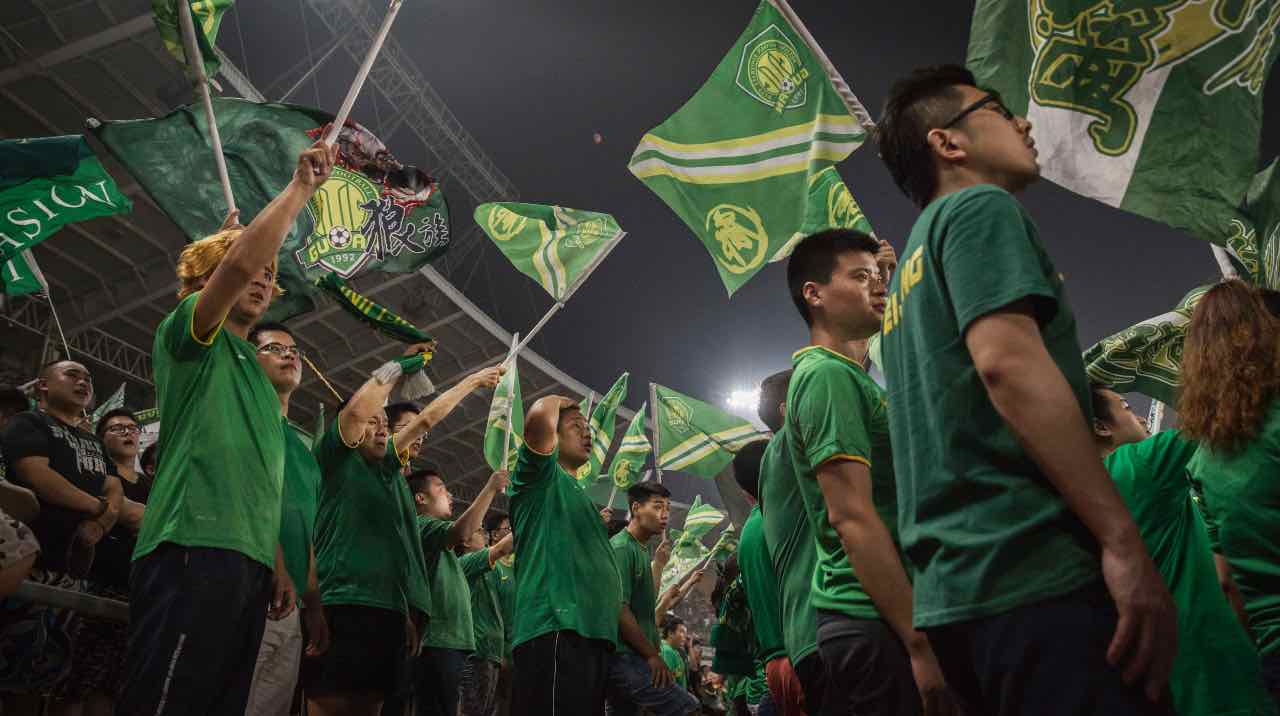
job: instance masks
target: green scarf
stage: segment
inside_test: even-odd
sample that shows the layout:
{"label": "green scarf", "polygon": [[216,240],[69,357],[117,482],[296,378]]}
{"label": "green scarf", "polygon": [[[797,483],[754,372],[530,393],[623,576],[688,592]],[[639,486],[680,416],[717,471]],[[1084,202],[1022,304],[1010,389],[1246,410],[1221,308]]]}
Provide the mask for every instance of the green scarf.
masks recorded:
{"label": "green scarf", "polygon": [[346,312],[377,330],[403,343],[430,342],[430,337],[389,309],[356,292],[350,287],[336,273],[328,273],[315,282],[317,286],[332,297]]}

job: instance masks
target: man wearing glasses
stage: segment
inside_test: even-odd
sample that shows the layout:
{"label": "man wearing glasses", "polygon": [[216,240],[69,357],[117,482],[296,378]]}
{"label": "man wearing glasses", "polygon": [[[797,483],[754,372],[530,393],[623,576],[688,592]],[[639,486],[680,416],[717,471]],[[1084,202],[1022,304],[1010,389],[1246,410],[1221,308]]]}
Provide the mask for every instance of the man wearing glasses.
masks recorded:
{"label": "man wearing glasses", "polygon": [[1027,212],[1013,196],[1040,176],[1030,122],[1011,113],[996,95],[982,91],[966,69],[949,66],[919,70],[893,86],[877,131],[881,155],[899,188],[923,210],[912,230],[888,295],[881,328],[903,553],[914,566],[914,626],[927,633],[949,683],[980,713],[1061,715],[1169,713],[1166,687],[1177,643],[1174,604],[1092,442],[1090,393],[1073,316],[1057,272]]}
{"label": "man wearing glasses", "polygon": [[303,652],[305,622],[306,654],[314,656],[322,655],[328,646],[329,636],[316,575],[314,535],[321,472],[308,444],[288,419],[291,395],[300,384],[302,365],[301,354],[289,329],[281,323],[259,324],[249,335],[249,341],[256,349],[257,360],[277,393],[285,439],[284,475],[279,538],[285,566],[299,596],[299,608],[279,618],[268,618],[255,665],[246,716],[287,716],[292,704]]}

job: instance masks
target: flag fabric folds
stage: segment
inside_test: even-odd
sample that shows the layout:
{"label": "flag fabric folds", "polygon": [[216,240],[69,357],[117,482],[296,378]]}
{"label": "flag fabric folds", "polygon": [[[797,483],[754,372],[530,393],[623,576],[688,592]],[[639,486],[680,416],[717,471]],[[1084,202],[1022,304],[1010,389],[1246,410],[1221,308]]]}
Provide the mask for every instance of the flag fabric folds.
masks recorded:
{"label": "flag fabric folds", "polygon": [[1189,292],[1172,311],[1146,320],[1100,341],[1085,351],[1083,358],[1090,380],[1107,385],[1119,392],[1138,392],[1168,404],[1175,404],[1185,333],[1195,307],[1210,286],[1201,286]]}
{"label": "flag fabric folds", "polygon": [[107,412],[124,407],[125,401],[125,391],[126,387],[125,383],[121,383],[117,390],[98,406],[91,414],[91,423],[96,431],[98,423]]}
{"label": "flag fabric folds", "polygon": [[1092,3],[1063,0],[977,0],[966,59],[980,86],[999,92],[1006,108],[1031,120],[1043,175],[1072,191],[1190,232],[1201,239],[1223,244],[1258,163],[1264,82],[1279,50],[1280,0],[1216,1],[1164,0]]}
{"label": "flag fabric folds", "polygon": [[[7,262],[46,239],[66,224],[132,211],[132,203],[119,189],[81,135],[0,141],[0,262]],[[8,280],[17,281],[11,274]]]}
{"label": "flag fabric folds", "polygon": [[153,0],[152,4],[154,20],[164,46],[177,61],[185,66],[187,61],[180,22],[178,2],[189,1],[194,25],[197,45],[208,77],[213,77],[220,68],[220,60],[215,49],[217,37],[223,15],[233,4],[233,0]]}
{"label": "flag fabric folds", "polygon": [[1226,247],[1241,278],[1263,288],[1280,290],[1280,158],[1273,160],[1265,169],[1254,176],[1241,209],[1242,219],[1232,220],[1226,240]]}
{"label": "flag fabric folds", "polygon": [[389,309],[356,292],[334,273],[328,273],[315,283],[348,314],[369,325],[379,332],[403,343],[414,343],[431,341],[430,337],[415,326]]}
{"label": "flag fabric folds", "polygon": [[25,250],[0,264],[0,292],[7,296],[19,296],[37,294],[43,294],[48,295],[49,287],[30,250]]}
{"label": "flag fabric folds", "polygon": [[673,115],[642,137],[629,163],[630,171],[671,208],[705,245],[730,296],[769,261],[782,257],[798,238],[821,228],[853,225],[856,206],[833,168],[863,142],[872,124],[870,116],[783,0],[762,0],[744,32],[695,95]]}
{"label": "flag fabric folds", "polygon": [[494,390],[484,436],[484,456],[490,468],[494,470],[504,469],[503,457],[506,440],[507,425],[512,425],[509,456],[504,466],[509,469],[514,468],[518,451],[523,442],[524,415],[517,364],[518,360],[513,359]]}
{"label": "flag fabric folds", "polygon": [[751,442],[768,439],[768,434],[759,430],[746,420],[660,385],[653,385],[657,405],[655,429],[660,453],[657,457],[658,468],[665,470],[678,470],[712,480],[731,461],[738,450]]}
{"label": "flag fabric folds", "polygon": [[698,541],[722,522],[725,517],[724,513],[712,505],[702,503],[700,495],[696,495],[689,509],[685,519],[682,536],[674,542],[674,547],[688,546],[693,542]]}
{"label": "flag fabric folds", "polygon": [[[331,176],[303,209],[280,250],[278,280],[285,293],[274,302],[264,320],[283,320],[314,309],[319,295],[314,282],[331,271],[347,281],[372,271],[403,273],[414,271],[444,253],[451,243],[448,207],[437,181],[414,167],[400,163],[371,132],[355,122],[348,122],[339,133],[339,158]],[[200,107],[186,106],[158,119],[90,122],[97,137],[192,241],[212,233],[222,224],[224,203],[212,153],[208,150],[204,114]],[[293,105],[260,104],[238,99],[214,98],[213,102],[230,178],[243,223],[248,225],[256,214],[290,183],[300,152],[315,143],[333,118],[327,112]]]}
{"label": "flag fabric folds", "polygon": [[591,432],[592,444],[589,460],[579,470],[576,476],[580,487],[585,487],[599,479],[607,453],[612,443],[616,422],[616,413],[621,402],[626,396],[629,383],[629,373],[624,371],[601,399],[594,406],[588,419]]}
{"label": "flag fabric folds", "polygon": [[566,302],[591,272],[626,234],[611,215],[556,206],[511,202],[481,203],[474,211],[474,220],[516,268],[534,280],[558,302]]}
{"label": "flag fabric folds", "polygon": [[634,416],[625,433],[618,450],[611,461],[608,471],[614,485],[620,490],[624,491],[636,483],[651,452],[652,448],[646,434],[645,420],[647,415],[647,402]]}

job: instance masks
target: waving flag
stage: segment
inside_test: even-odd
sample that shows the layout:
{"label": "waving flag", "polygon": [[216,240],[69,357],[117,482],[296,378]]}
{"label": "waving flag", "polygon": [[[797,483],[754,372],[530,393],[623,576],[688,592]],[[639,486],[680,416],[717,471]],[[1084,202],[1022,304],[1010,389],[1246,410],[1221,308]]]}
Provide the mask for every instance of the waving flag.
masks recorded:
{"label": "waving flag", "polygon": [[1083,355],[1087,373],[1090,379],[1110,386],[1118,392],[1138,392],[1168,404],[1175,404],[1185,333],[1195,307],[1210,286],[1201,286],[1189,292],[1172,311],[1146,320],[1109,337],[1090,347]]}
{"label": "waving flag", "polygon": [[[390,273],[410,273],[443,254],[451,244],[448,207],[437,181],[415,167],[401,164],[368,129],[349,121],[338,134],[339,157],[331,176],[312,197],[284,241],[280,252],[278,281],[286,293],[273,302],[264,320],[283,320],[314,309],[320,294],[314,283],[330,271],[346,281],[374,270]],[[192,241],[211,234],[222,224],[224,202],[212,155],[206,148],[203,110],[188,105],[158,119],[90,122],[98,137]],[[325,112],[293,105],[255,103],[237,99],[215,98],[213,102],[233,190],[244,225],[291,182],[299,154],[321,136],[334,117]]]}
{"label": "waving flag", "polygon": [[523,442],[524,415],[516,360],[512,359],[494,391],[488,416],[484,439],[484,453],[486,461],[492,470],[498,470],[504,467],[503,454],[508,424],[513,426],[511,432],[510,452],[505,465],[508,469],[514,467],[516,455]]}
{"label": "waving flag", "polygon": [[616,421],[616,412],[622,400],[626,397],[630,373],[624,372],[593,408],[589,420],[592,437],[592,447],[588,462],[581,467],[576,476],[580,486],[585,487],[599,478],[607,452],[612,443]]}
{"label": "waving flag", "polygon": [[21,296],[35,294],[48,294],[49,287],[30,250],[25,250],[0,264],[0,292],[7,296]]}
{"label": "waving flag", "polygon": [[474,220],[516,268],[534,280],[558,302],[565,302],[625,235],[612,216],[602,213],[527,203],[503,202],[481,204],[475,208]]}
{"label": "waving flag", "polygon": [[608,469],[614,485],[619,489],[624,491],[636,482],[651,452],[651,445],[646,435],[645,418],[647,414],[647,403],[635,414]]}
{"label": "waving flag", "polygon": [[179,18],[180,9],[177,2],[189,2],[196,31],[196,40],[208,77],[213,77],[220,69],[220,60],[215,49],[217,36],[223,15],[233,4],[233,0],[153,0],[152,4],[155,23],[163,44],[173,57],[183,65],[187,64]]}
{"label": "waving flag", "polygon": [[90,417],[91,424],[96,427],[106,413],[112,410],[124,407],[125,401],[125,383],[121,383],[117,390],[98,406],[92,413]]}
{"label": "waving flag", "polygon": [[1263,86],[1279,50],[1280,0],[1127,0],[1123,2],[1082,2],[1075,0],[978,0],[974,11],[967,60],[980,86],[998,91],[1008,109],[1031,120],[1043,175],[1064,187],[1108,204],[1188,231],[1202,239],[1222,244],[1257,166],[1262,118]]}
{"label": "waving flag", "polygon": [[712,480],[730,462],[741,447],[755,441],[768,439],[768,434],[757,429],[748,421],[662,386],[654,384],[653,391],[657,406],[655,430],[658,434],[659,453],[657,463],[662,470],[679,470]]}
{"label": "waving flag", "polygon": [[745,30],[699,91],[671,117],[643,136],[630,161],[629,170],[673,210],[705,245],[730,296],[770,261],[783,257],[800,237],[822,228],[854,225],[861,214],[833,167],[861,145],[872,123],[869,115],[784,0],[762,0]]}

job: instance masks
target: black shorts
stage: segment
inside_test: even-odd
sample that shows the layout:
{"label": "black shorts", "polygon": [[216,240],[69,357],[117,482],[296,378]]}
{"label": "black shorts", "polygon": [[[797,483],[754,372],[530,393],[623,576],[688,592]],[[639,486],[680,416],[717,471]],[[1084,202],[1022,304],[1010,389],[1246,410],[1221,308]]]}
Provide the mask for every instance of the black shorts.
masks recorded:
{"label": "black shorts", "polygon": [[613,645],[607,641],[586,638],[572,631],[563,630],[541,635],[516,646],[513,651],[514,673],[511,713],[518,716],[546,716],[558,714],[603,714],[610,655]]}
{"label": "black shorts", "polygon": [[321,697],[343,694],[376,694],[382,699],[398,690],[406,654],[406,617],[397,611],[357,605],[326,605],[325,609],[330,635],[329,649],[320,657],[305,657],[301,669],[301,680],[307,697]]}
{"label": "black shorts", "polygon": [[272,571],[268,567],[236,551],[213,548],[187,547],[166,542],[133,563],[125,686],[116,712],[124,716],[156,716],[197,714],[239,716],[245,712],[272,591]]}
{"label": "black shorts", "polygon": [[998,716],[1173,716],[1174,712],[1167,689],[1161,704],[1153,704],[1145,697],[1141,680],[1126,686],[1118,668],[1108,665],[1105,655],[1118,620],[1115,607],[1102,583],[993,616],[925,630],[950,688],[970,706],[969,712]]}
{"label": "black shorts", "polygon": [[826,716],[828,712],[824,711],[826,684],[826,676],[825,665],[819,651],[814,651],[792,666],[804,695],[806,713],[812,716]]}
{"label": "black shorts", "polygon": [[823,701],[843,712],[869,716],[918,716],[922,710],[922,704],[916,687],[909,657],[901,641],[893,630],[882,620],[856,619],[840,613],[819,609],[817,613],[817,639],[828,679]]}

